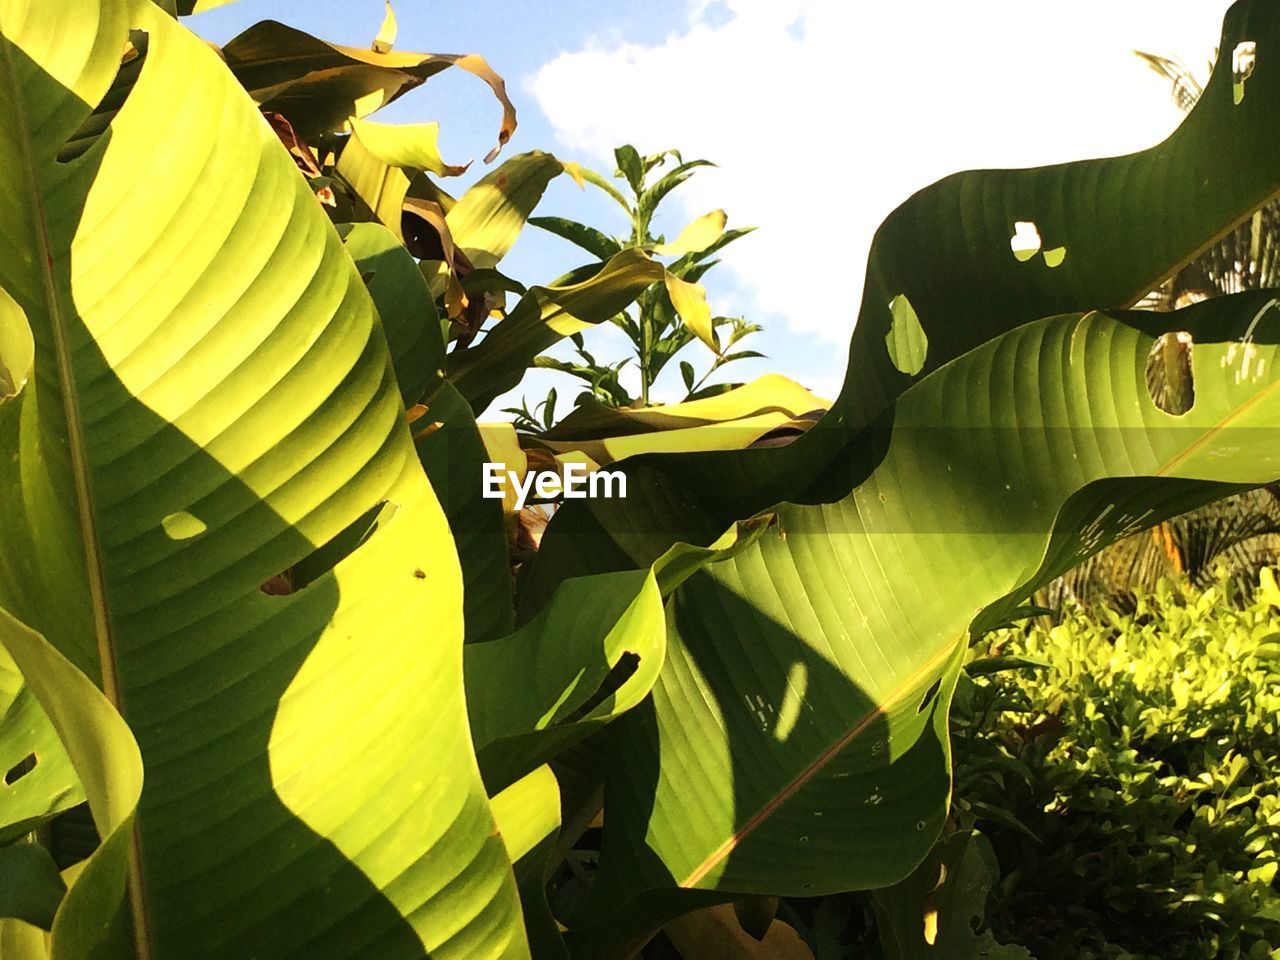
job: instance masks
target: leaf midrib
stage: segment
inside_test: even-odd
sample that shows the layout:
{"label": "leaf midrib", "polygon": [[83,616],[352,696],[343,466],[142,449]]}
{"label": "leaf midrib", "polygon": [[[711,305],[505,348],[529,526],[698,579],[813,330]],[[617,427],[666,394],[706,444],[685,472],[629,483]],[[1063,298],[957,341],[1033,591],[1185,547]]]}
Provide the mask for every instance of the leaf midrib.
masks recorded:
{"label": "leaf midrib", "polygon": [[901,702],[923,677],[931,674],[955,654],[957,644],[949,644],[942,648],[894,688],[882,702],[859,719],[853,726],[780,790],[687,876],[678,886],[686,888],[694,887],[700,882],[751,834],[763,824],[788,800],[855,740],[879,717],[883,716]]}
{"label": "leaf midrib", "polygon": [[[0,23],[0,48],[3,52],[3,81],[8,85],[19,135],[16,139],[21,160],[22,174],[30,201],[37,252],[36,263],[47,309],[54,350],[76,498],[76,508],[84,555],[85,572],[89,591],[102,690],[106,698],[126,722],[121,698],[115,640],[106,593],[105,562],[100,541],[86,452],[83,425],[64,313],[57,291],[47,217],[31,144],[23,94],[13,62],[12,41],[6,38]],[[135,819],[131,825],[128,887],[135,943],[140,960],[152,960],[151,937],[143,889],[138,827]]]}

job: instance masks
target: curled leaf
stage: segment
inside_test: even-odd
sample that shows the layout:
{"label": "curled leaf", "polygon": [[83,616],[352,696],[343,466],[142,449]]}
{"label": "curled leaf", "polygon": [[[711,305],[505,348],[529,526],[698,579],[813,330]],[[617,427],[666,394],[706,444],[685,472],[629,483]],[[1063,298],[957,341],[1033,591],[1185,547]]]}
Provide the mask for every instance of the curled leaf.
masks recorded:
{"label": "curled leaf", "polygon": [[517,125],[516,110],[508,97],[503,80],[480,55],[382,52],[330,43],[275,21],[262,21],[234,38],[220,52],[227,66],[258,105],[284,114],[304,138],[343,130],[350,117],[362,117],[390,103],[438,73],[455,66],[484,81],[503,107],[497,147],[485,158],[489,163],[512,135]]}

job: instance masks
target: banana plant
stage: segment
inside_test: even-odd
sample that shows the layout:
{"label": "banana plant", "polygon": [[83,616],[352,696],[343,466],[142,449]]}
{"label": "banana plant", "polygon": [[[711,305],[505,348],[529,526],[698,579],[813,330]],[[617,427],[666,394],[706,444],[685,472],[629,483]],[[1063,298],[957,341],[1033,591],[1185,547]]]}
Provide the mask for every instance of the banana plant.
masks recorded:
{"label": "banana plant", "polygon": [[[104,842],[86,863],[62,875],[67,888],[46,936],[6,921],[6,938],[57,956],[290,956],[337,950],[348,955],[498,957],[528,955],[510,857],[497,833],[469,735],[463,691],[461,575],[445,515],[415,455],[383,328],[354,262],[270,126],[217,54],[148,0],[45,1],[0,9],[5,98],[0,166],[7,171],[3,325],[28,334],[32,359],[0,411],[6,453],[1,470],[0,636],[47,718],[75,769]],[[133,74],[109,124],[62,155],[115,85],[123,49]],[[33,778],[60,763],[33,739]],[[156,142],[183,143],[177,155],[155,150]]]}
{"label": "banana plant", "polygon": [[[1033,170],[960,173],[918,193],[889,217],[874,242],[846,386],[814,427],[811,394],[779,378],[664,411],[580,410],[545,442],[547,456],[598,454],[629,474],[631,496],[562,506],[515,598],[500,502],[476,498],[484,439],[473,417],[556,341],[616,316],[657,284],[678,308],[663,255],[682,259],[727,237],[717,217],[669,243],[638,241],[551,284],[522,288],[496,271],[551,176],[576,169],[533,152],[455,201],[434,185],[431,131],[370,128],[366,106],[402,92],[440,64],[292,39],[307,58],[244,44],[221,58],[169,14],[148,0],[14,0],[0,8],[4,245],[0,276],[0,608],[6,783],[0,798],[0,952],[19,957],[626,958],[663,926],[685,952],[749,926],[781,947],[795,940],[750,909],[774,897],[909,885],[945,827],[952,788],[947,715],[970,638],[1015,616],[1035,588],[1121,536],[1194,506],[1280,479],[1280,310],[1271,291],[1225,297],[1167,314],[1124,309],[1280,191],[1279,13],[1262,0],[1243,0],[1227,16],[1222,49],[1249,45],[1255,59],[1243,82],[1226,57],[1178,133],[1145,154]],[[365,208],[325,205],[303,138],[343,137],[348,123],[373,167],[342,179],[365,190]],[[88,859],[66,867],[30,833],[86,800],[101,841]],[[1186,363],[1183,402],[1172,412],[1148,375],[1175,337]],[[589,882],[590,909],[570,918],[552,881],[571,862]],[[503,316],[461,343],[450,297]],[[434,233],[405,229],[404,211],[417,210]],[[624,175],[643,183],[644,164],[619,156]],[[521,296],[507,312],[493,290]]]}
{"label": "banana plant", "polygon": [[[1032,170],[960,173],[922,191],[892,214],[876,235],[845,388],[820,424],[783,448],[640,456],[623,463],[638,499],[567,504],[550,522],[521,601],[530,610],[560,578],[627,568],[676,542],[706,536],[725,519],[767,510],[778,516],[777,535],[700,573],[669,598],[668,659],[650,702],[614,727],[598,768],[606,800],[592,920],[567,935],[576,957],[629,956],[664,919],[714,898],[878,888],[899,881],[926,855],[945,820],[950,788],[946,709],[967,638],[1011,617],[1035,588],[1119,537],[1233,492],[1270,482],[1277,466],[1275,383],[1269,370],[1279,323],[1271,293],[1232,297],[1169,314],[1124,312],[1213,238],[1250,217],[1280,189],[1280,151],[1271,126],[1280,93],[1267,53],[1280,39],[1280,19],[1265,4],[1239,3],[1225,20],[1223,50],[1252,44],[1259,58],[1240,99],[1229,57],[1220,64],[1200,103],[1170,140],[1140,155]],[[1148,387],[1147,370],[1175,334],[1189,342],[1194,400],[1184,413],[1168,413]],[[1168,196],[1189,198],[1174,215]],[[1224,166],[1220,144],[1237,145]]]}
{"label": "banana plant", "polygon": [[[525,812],[503,791],[489,804],[464,702],[464,580],[448,519],[415,447],[406,408],[441,375],[442,337],[423,277],[389,231],[367,225],[337,233],[291,153],[223,59],[149,0],[68,1],[0,9],[4,81],[6,263],[0,274],[6,456],[0,472],[0,641],[6,649],[4,843],[86,798],[101,842],[89,859],[60,872],[36,844],[4,847],[1,940],[6,956],[286,956],[333,952],[356,956],[521,957],[529,954],[513,867],[528,851],[499,832],[495,816],[519,829]],[[498,251],[511,229],[501,197],[472,205],[461,242]],[[652,616],[624,620],[609,635],[618,655],[654,630]],[[157,140],[184,144],[180,160],[153,149]],[[525,733],[510,717],[497,728],[504,738]],[[597,704],[590,730],[616,715]]]}

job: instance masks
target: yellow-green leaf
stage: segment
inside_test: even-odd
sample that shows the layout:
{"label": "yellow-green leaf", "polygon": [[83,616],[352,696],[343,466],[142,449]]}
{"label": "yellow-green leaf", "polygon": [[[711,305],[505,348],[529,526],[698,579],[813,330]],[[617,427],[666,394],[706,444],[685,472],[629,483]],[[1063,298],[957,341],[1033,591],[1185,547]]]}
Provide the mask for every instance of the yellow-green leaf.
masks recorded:
{"label": "yellow-green leaf", "polygon": [[0,288],[0,403],[17,395],[25,384],[32,369],[34,358],[34,343],[30,327],[22,309],[7,292]]}
{"label": "yellow-green leaf", "polygon": [[447,213],[447,223],[455,244],[477,269],[494,268],[509,251],[522,231],[530,214],[539,201],[551,180],[566,170],[565,165],[551,154],[534,151],[510,158],[471,187]]}
{"label": "yellow-green leaf", "polygon": [[713,244],[723,234],[728,219],[724,210],[715,210],[695,220],[686,226],[673,242],[654,246],[654,252],[663,256],[682,256],[688,253],[700,252]]}
{"label": "yellow-green leaf", "polygon": [[384,54],[390,53],[394,45],[398,30],[397,22],[391,0],[386,0],[385,7],[385,17],[378,34],[372,43],[372,50],[376,53]]}
{"label": "yellow-green leaf", "polygon": [[[101,863],[75,880],[53,926],[55,957],[126,956],[124,949],[94,949],[106,931],[118,930],[127,865],[136,933],[156,957],[304,956],[338,936],[389,959],[528,957],[514,879],[475,766],[462,693],[462,576],[445,515],[415,455],[387,345],[361,274],[281,142],[214,50],[148,0],[9,0],[0,9],[0,173],[12,189],[0,190],[0,283],[26,315],[35,341],[35,371],[16,398],[0,406],[0,605],[31,630],[6,622],[4,640],[61,735],[105,839]],[[102,688],[136,738],[147,776],[129,829],[137,786],[99,773],[130,774],[98,749],[78,752],[52,699],[38,688],[32,630]],[[145,59],[101,137],[83,139],[76,157],[61,154],[112,85],[129,36],[147,36]]]}
{"label": "yellow-green leaf", "polygon": [[777,374],[768,374],[732,390],[706,398],[677,404],[622,410],[595,403],[582,404],[551,430],[539,436],[537,443],[561,454],[578,450],[603,466],[644,453],[740,449],[775,431],[791,430],[797,433],[807,430],[830,402],[812,393],[796,382]]}
{"label": "yellow-green leaf", "polygon": [[710,307],[707,301],[705,288],[701,284],[688,282],[666,270],[664,277],[666,288],[676,312],[687,327],[704,343],[716,353],[720,354],[720,347],[716,340]]}
{"label": "yellow-green leaf", "polygon": [[443,160],[438,149],[439,124],[435,123],[413,124],[387,124],[369,120],[352,119],[352,135],[339,158],[337,170],[372,214],[399,238],[403,240],[402,213],[413,180],[419,173],[427,172],[440,176],[456,176],[467,170],[467,165],[450,165]]}

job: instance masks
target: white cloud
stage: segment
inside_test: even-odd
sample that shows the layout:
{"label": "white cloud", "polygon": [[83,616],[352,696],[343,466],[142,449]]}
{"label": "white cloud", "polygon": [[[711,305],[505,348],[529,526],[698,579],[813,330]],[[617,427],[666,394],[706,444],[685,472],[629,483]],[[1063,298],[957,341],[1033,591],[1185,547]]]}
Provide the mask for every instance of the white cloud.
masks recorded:
{"label": "white cloud", "polygon": [[1026,166],[1141,150],[1166,136],[1180,120],[1164,82],[1132,55],[1134,48],[1180,57],[1205,72],[1229,0],[1077,0],[1070,4],[1040,0],[905,0],[872,4],[856,0],[690,0],[688,26],[653,46],[611,39],[559,56],[534,75],[529,86],[565,149],[611,168],[611,148],[629,140],[646,152],[676,145],[688,156],[708,156],[721,166],[692,180],[682,195],[690,216],[723,205],[737,224],[757,223],[762,229],[733,248],[725,262],[747,302],[731,311],[781,314],[792,328],[844,342],[853,324],[871,234],[884,216],[913,191],[957,169],[994,166]]}

